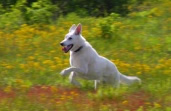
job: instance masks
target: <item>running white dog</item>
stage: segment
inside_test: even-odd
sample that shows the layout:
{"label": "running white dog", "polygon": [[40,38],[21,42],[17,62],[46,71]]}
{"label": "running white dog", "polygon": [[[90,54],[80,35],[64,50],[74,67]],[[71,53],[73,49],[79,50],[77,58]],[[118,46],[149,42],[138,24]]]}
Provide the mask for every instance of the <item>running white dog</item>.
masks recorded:
{"label": "running white dog", "polygon": [[110,84],[115,87],[119,87],[120,81],[121,83],[130,84],[137,83],[141,84],[141,80],[137,77],[126,76],[120,73],[114,63],[113,63],[104,57],[100,56],[96,51],[85,39],[81,34],[82,30],[82,25],[80,24],[79,23],[77,27],[75,24],[70,27],[68,35],[67,33],[65,37],[65,38],[60,44],[62,47],[63,45],[63,50],[66,54],[69,50],[70,52],[70,63],[71,67],[65,69],[59,74],[64,75],[66,75],[70,73],[69,79],[71,83],[77,86],[81,86],[79,82],[76,79],[77,77],[89,80],[94,80],[95,82],[95,89],[97,89],[97,86],[99,82]]}

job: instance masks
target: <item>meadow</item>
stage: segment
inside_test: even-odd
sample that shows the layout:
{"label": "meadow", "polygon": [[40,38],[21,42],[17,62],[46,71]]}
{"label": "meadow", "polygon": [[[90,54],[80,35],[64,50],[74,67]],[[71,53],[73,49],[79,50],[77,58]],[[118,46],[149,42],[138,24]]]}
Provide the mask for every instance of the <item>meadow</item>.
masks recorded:
{"label": "meadow", "polygon": [[[82,18],[73,13],[71,13],[64,17],[61,16],[54,24],[35,24],[29,25],[24,23],[18,26],[13,27],[13,23],[6,24],[0,30],[0,107],[0,111],[171,111],[171,32],[171,14],[170,1],[164,2],[153,5],[150,9],[131,13],[126,17],[121,17],[117,14],[113,13],[106,17],[101,18],[87,17]],[[67,77],[63,77],[59,74],[62,69],[69,67],[69,54],[63,53],[59,44],[63,39],[69,28],[73,24],[77,24],[82,22],[83,28],[82,35],[89,41],[99,54],[106,57],[116,64],[119,70],[124,74],[137,76],[142,79],[142,85],[135,85],[127,86],[123,85],[118,89],[108,86],[101,86],[96,92],[93,88],[93,81],[80,80],[83,86],[82,88],[78,88],[70,84]],[[144,8],[148,2],[142,5],[139,9]]]}

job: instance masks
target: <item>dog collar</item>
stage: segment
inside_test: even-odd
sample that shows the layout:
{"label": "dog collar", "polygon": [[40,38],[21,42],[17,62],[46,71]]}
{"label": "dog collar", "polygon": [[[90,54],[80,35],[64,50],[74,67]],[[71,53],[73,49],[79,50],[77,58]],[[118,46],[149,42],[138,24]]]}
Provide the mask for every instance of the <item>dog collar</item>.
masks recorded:
{"label": "dog collar", "polygon": [[79,51],[84,47],[82,46],[81,46],[76,50],[73,52],[78,52]]}

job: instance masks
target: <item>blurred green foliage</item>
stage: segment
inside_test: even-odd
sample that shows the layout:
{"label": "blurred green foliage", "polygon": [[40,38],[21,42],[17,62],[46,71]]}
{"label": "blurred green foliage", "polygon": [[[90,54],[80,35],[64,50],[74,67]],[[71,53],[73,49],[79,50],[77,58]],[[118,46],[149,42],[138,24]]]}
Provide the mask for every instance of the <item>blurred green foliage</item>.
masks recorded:
{"label": "blurred green foliage", "polygon": [[[1,0],[0,2],[4,8],[9,8],[13,5],[16,5],[17,3],[25,1],[25,6],[32,8],[33,8],[32,5],[33,4],[41,5],[42,3],[40,2],[44,2],[46,4],[51,4],[51,6],[50,7],[54,5],[58,6],[63,15],[71,12],[76,12],[77,14],[84,15],[82,16],[89,14],[87,15],[96,16],[102,16],[110,14],[112,12],[119,13],[123,15],[127,14],[128,12],[127,8],[130,3],[138,3],[138,0],[129,0],[131,1],[125,0],[95,0],[91,1],[83,0]],[[48,5],[47,7],[49,7]]]}
{"label": "blurred green foliage", "polygon": [[[26,23],[32,24],[35,23],[50,23],[55,20],[60,16],[62,15],[64,16],[70,13],[75,13],[80,16],[82,17],[91,16],[97,17],[102,16],[107,16],[111,14],[111,13],[115,13],[125,16],[130,12],[129,7],[134,5],[142,3],[142,1],[140,2],[137,0],[129,0],[131,1],[125,0],[99,0],[95,1],[79,0],[1,0],[0,3],[0,16],[5,18],[7,17],[10,19],[12,19],[11,15],[16,15],[16,18],[18,18],[20,22],[19,24],[24,21]],[[15,21],[16,20],[12,21],[15,22]]]}

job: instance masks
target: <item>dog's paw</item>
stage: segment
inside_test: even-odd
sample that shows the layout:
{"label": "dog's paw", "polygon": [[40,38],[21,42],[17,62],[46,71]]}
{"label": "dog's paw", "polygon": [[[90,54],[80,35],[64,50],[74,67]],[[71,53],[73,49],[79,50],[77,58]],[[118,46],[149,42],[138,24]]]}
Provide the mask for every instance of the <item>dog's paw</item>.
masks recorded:
{"label": "dog's paw", "polygon": [[63,70],[59,73],[63,76],[67,75],[69,73],[68,69],[65,69]]}
{"label": "dog's paw", "polygon": [[63,70],[59,73],[63,76],[66,75],[66,70]]}

